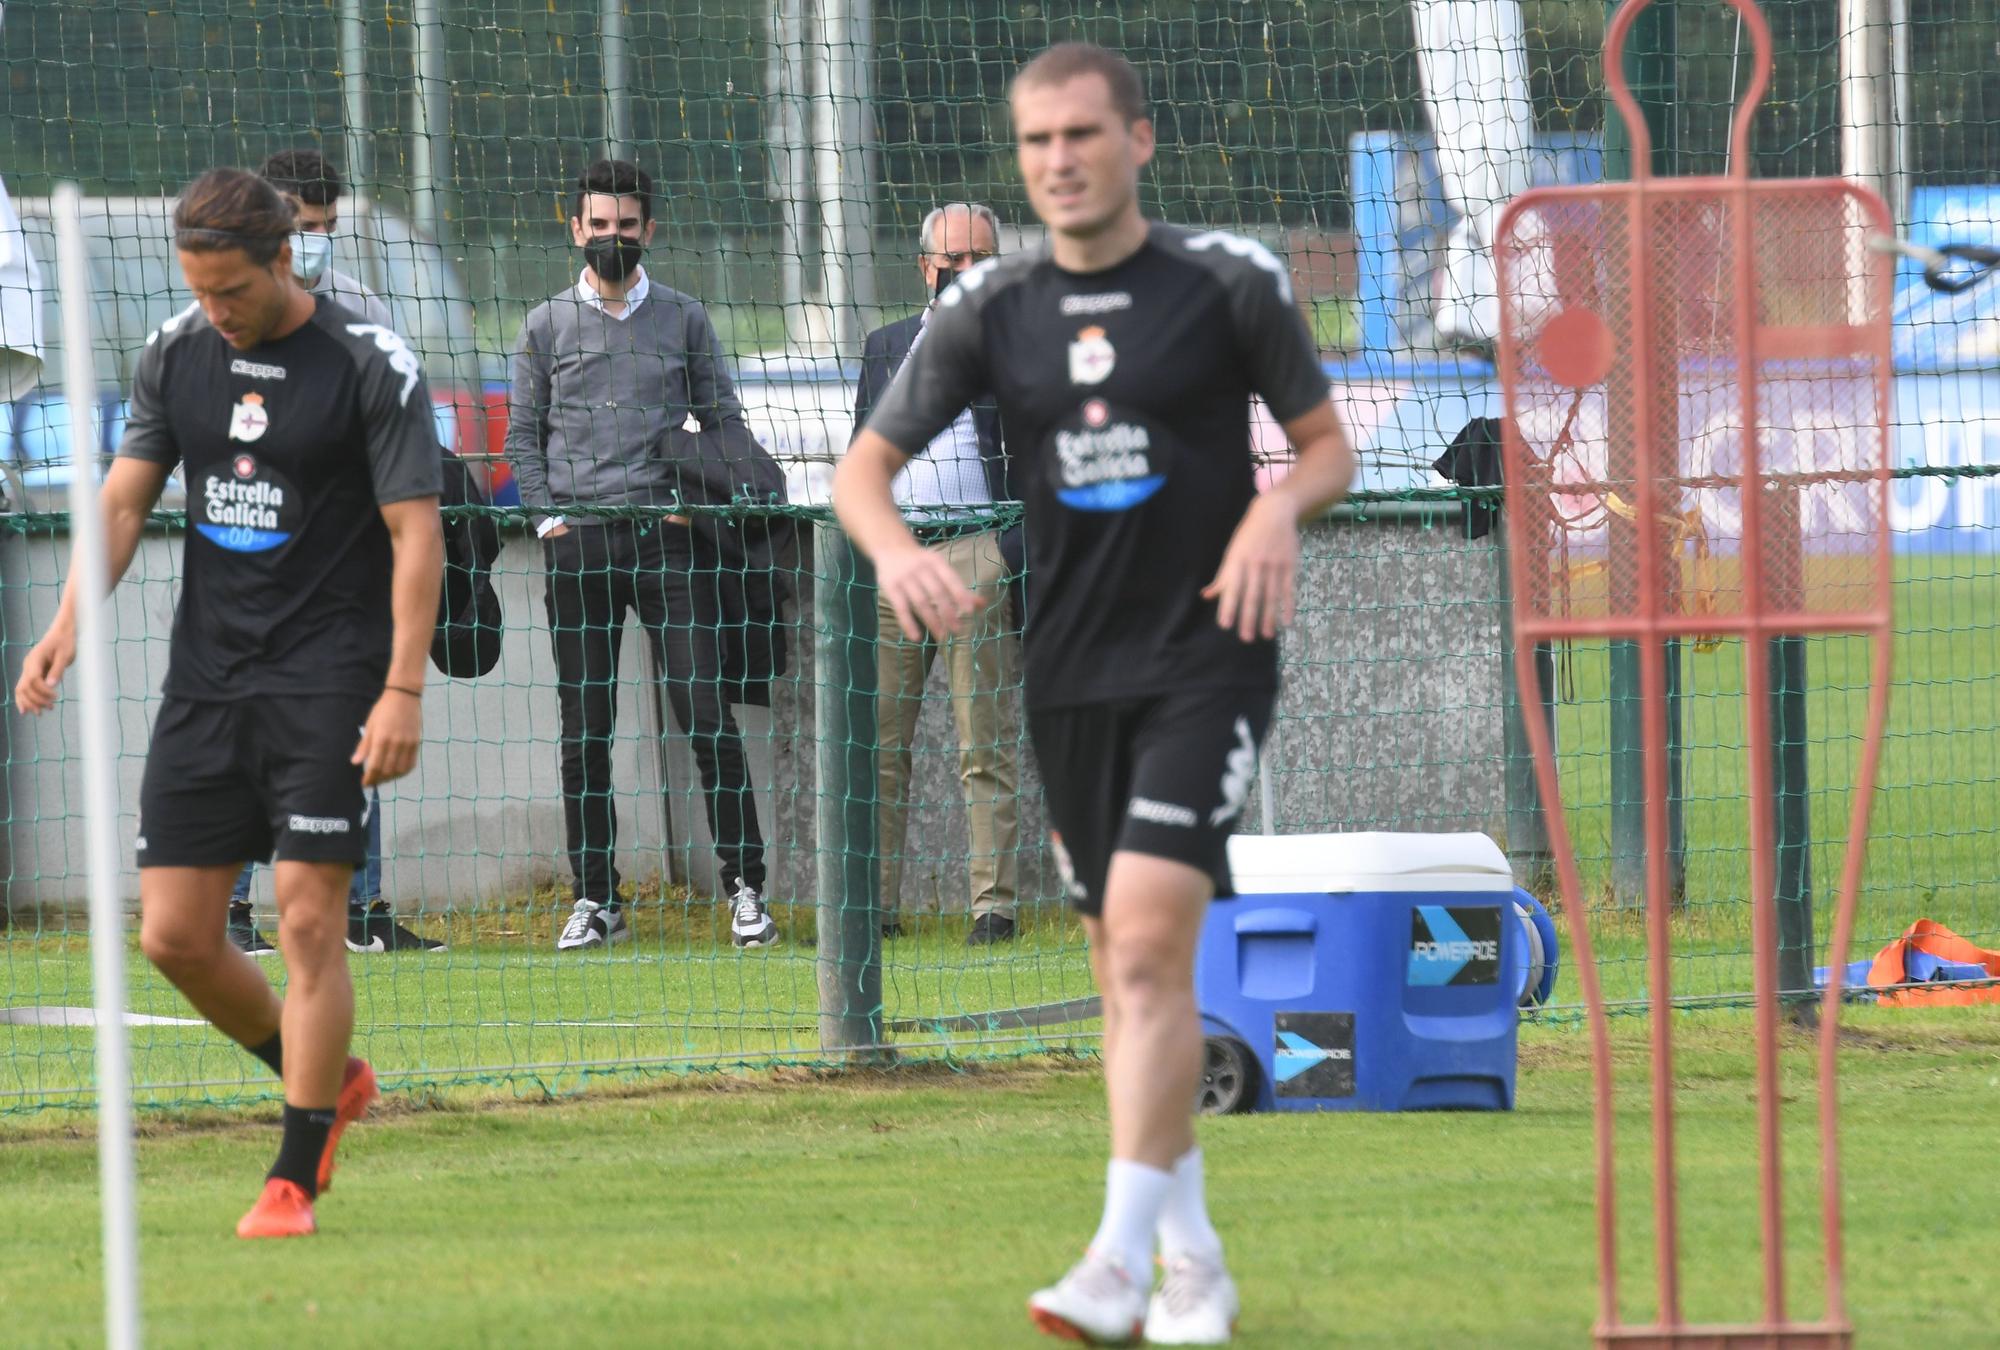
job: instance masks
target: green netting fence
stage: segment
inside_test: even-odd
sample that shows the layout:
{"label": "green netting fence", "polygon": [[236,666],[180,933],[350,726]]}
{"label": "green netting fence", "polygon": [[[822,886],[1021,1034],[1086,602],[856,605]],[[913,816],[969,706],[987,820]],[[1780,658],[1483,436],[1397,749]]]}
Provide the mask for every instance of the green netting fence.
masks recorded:
{"label": "green netting fence", "polygon": [[[1437,3],[973,3],[969,0],[367,5],[343,0],[55,0],[9,7],[0,34],[0,175],[25,228],[0,242],[0,279],[45,318],[43,372],[0,389],[0,642],[9,681],[54,606],[65,563],[66,432],[46,195],[62,179],[87,191],[103,448],[115,448],[133,365],[149,331],[187,303],[165,229],[170,197],[201,169],[318,146],[349,179],[333,262],[383,297],[427,364],[441,439],[476,468],[501,505],[502,663],[477,681],[432,680],[422,769],[383,797],[383,898],[446,951],[355,956],[361,1043],[393,1082],[567,1090],[598,1076],[844,1061],[858,1026],[910,1059],[1090,1046],[1088,954],[1060,903],[1012,663],[999,661],[968,766],[942,657],[919,704],[899,850],[901,935],[878,937],[866,878],[880,865],[873,606],[823,507],[831,464],[848,437],[861,335],[920,306],[918,222],[941,201],[991,203],[1009,251],[1036,241],[1009,152],[1004,83],[1022,59],[1055,39],[1089,35],[1127,51],[1145,71],[1163,143],[1146,188],[1150,211],[1258,237],[1289,261],[1365,470],[1358,503],[1309,532],[1300,625],[1286,647],[1286,692],[1245,830],[1485,830],[1506,843],[1527,883],[1546,888],[1504,665],[1507,613],[1497,536],[1468,539],[1463,519],[1486,496],[1438,487],[1427,466],[1493,398],[1490,366],[1439,345],[1431,314],[1457,213],[1440,176],[1412,13]],[[526,311],[578,277],[567,231],[568,185],[584,160],[627,153],[655,175],[661,224],[648,274],[704,302],[750,424],[785,469],[800,545],[789,563],[788,665],[765,706],[737,707],[783,946],[749,954],[731,948],[700,776],[645,635],[626,630],[611,773],[633,940],[583,957],[553,949],[570,897],[545,549],[510,496],[503,440],[508,357]],[[1976,296],[1959,306],[1911,305],[1898,322],[1898,678],[1858,941],[1864,952],[1924,915],[1988,942],[2000,932],[1992,810],[2000,569],[1987,464],[2000,462],[2000,317]],[[1882,76],[1845,103],[1839,6],[1773,0],[1778,76],[1757,120],[1758,173],[1841,173],[1857,137],[1876,136],[1881,186],[1912,233],[1990,240],[2000,213],[2000,20],[1976,0],[1912,0],[1871,31]],[[74,709],[36,723],[6,715],[0,976],[0,1115],[92,1100]],[[1683,875],[1676,988],[1693,1004],[1743,1001],[1750,983],[1738,650],[1681,651]],[[1619,687],[1602,644],[1550,652],[1552,710],[1611,997],[1638,999],[1644,943],[1631,907]],[[1721,6],[1661,0],[1635,67],[1663,172],[1716,171],[1746,50]],[[1600,4],[1526,0],[1516,12],[1538,177],[1620,172],[1618,138],[1603,133]],[[1832,637],[1806,644],[1811,888],[1823,944],[1865,698],[1860,644]],[[140,1099],[156,1106],[269,1099],[276,1087],[135,959],[130,999]],[[115,603],[125,837],[166,651],[183,519],[171,499]],[[1012,871],[1015,940],[969,948],[970,906]],[[965,780],[1014,761],[1013,834],[974,818]],[[253,894],[269,924],[268,875]]]}

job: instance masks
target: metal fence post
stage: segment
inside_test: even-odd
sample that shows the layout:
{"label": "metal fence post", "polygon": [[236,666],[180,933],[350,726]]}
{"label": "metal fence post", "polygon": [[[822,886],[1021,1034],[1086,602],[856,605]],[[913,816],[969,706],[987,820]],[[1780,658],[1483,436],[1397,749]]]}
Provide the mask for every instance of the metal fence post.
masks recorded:
{"label": "metal fence post", "polygon": [[[1609,644],[1609,681],[1612,889],[1615,904],[1626,906],[1643,905],[1645,864],[1645,803],[1640,690],[1640,648],[1636,642],[1615,640]],[[1676,64],[1675,7],[1671,0],[1660,0],[1637,18],[1626,48],[1630,86],[1646,120],[1653,147],[1652,171],[1660,176],[1674,173],[1679,134],[1672,115],[1676,102]],[[1669,887],[1677,903],[1685,894],[1685,837],[1681,644],[1669,642],[1665,658],[1668,733],[1669,833]],[[1607,115],[1604,133],[1604,172],[1608,181],[1630,177],[1630,149],[1621,119]],[[1611,529],[1627,528],[1614,515]],[[1618,6],[1615,0],[1606,6],[1607,17]]]}
{"label": "metal fence post", "polygon": [[853,1062],[879,1061],[890,1054],[884,1047],[877,853],[875,593],[873,569],[834,522],[826,520],[814,527],[816,628],[815,667],[817,894],[819,1025],[821,1049],[846,1055]]}
{"label": "metal fence post", "polygon": [[[1816,996],[1812,979],[1813,923],[1810,864],[1811,834],[1807,732],[1807,640],[1795,635],[1769,638],[1775,865],[1774,899],[1778,934],[1778,987],[1780,1000],[1806,1013]],[[1803,539],[1803,515],[1799,488],[1788,487],[1766,493],[1764,512],[1764,569],[1771,606],[1798,611],[1807,609]]]}
{"label": "metal fence post", "polygon": [[[1537,788],[1533,758],[1524,718],[1525,712],[1514,673],[1515,647],[1510,576],[1506,550],[1512,545],[1503,524],[1493,530],[1501,607],[1501,687],[1503,691],[1503,761],[1506,849],[1516,882],[1541,896],[1551,895],[1555,886],[1554,862],[1543,805]],[[1539,696],[1537,713],[1548,728],[1552,744],[1555,737],[1554,669],[1552,644],[1537,642],[1534,657]]]}

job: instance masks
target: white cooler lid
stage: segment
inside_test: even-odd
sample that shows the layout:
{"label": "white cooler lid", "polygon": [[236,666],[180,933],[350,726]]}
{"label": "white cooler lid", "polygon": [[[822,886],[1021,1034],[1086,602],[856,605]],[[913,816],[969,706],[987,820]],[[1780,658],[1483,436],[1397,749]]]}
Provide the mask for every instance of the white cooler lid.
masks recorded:
{"label": "white cooler lid", "polygon": [[1290,835],[1234,835],[1228,841],[1228,857],[1236,890],[1243,894],[1434,890],[1438,891],[1512,891],[1514,883],[1508,860],[1497,844],[1483,833],[1359,833]]}

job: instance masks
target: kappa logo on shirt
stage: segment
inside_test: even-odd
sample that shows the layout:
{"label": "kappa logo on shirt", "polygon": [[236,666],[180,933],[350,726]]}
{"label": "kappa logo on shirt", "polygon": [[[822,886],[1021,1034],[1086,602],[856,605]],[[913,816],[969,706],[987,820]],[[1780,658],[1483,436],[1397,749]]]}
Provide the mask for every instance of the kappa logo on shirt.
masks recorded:
{"label": "kappa logo on shirt", "polygon": [[1081,329],[1069,348],[1068,360],[1071,383],[1081,385],[1093,385],[1101,383],[1112,373],[1116,363],[1116,353],[1103,328],[1095,325]]}
{"label": "kappa logo on shirt", "polygon": [[258,441],[270,427],[270,417],[264,406],[264,398],[260,393],[251,392],[244,395],[232,412],[228,430],[229,439],[247,443]]}
{"label": "kappa logo on shirt", "polygon": [[1059,301],[1059,312],[1066,317],[1103,314],[1131,309],[1133,305],[1133,297],[1129,292],[1118,291],[1102,293],[1066,295]]}
{"label": "kappa logo on shirt", "polygon": [[391,329],[373,324],[350,324],[345,327],[350,334],[371,340],[377,350],[386,355],[391,371],[403,377],[398,406],[407,406],[409,396],[422,376],[421,363],[402,338]]}
{"label": "kappa logo on shirt", "polygon": [[241,375],[254,379],[273,380],[285,380],[289,375],[286,367],[237,358],[231,361],[230,374]]}

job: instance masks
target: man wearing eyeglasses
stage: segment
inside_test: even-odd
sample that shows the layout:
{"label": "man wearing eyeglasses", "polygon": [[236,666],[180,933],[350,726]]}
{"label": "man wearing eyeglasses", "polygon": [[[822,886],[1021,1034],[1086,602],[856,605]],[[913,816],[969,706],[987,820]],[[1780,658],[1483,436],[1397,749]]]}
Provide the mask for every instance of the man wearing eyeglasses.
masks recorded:
{"label": "man wearing eyeglasses", "polygon": [[[962,635],[908,641],[886,600],[878,613],[878,762],[881,899],[885,935],[899,934],[912,747],[928,674],[941,655],[946,665],[959,745],[960,775],[970,826],[970,946],[1009,941],[1015,934],[1017,887],[1017,745],[1023,724],[1017,710],[1020,623],[1004,600],[1022,568],[1021,528],[993,529],[990,505],[1014,499],[996,404],[983,397],[969,407],[894,479],[893,493],[917,537],[942,552],[968,589],[989,601]],[[920,345],[932,307],[961,273],[997,253],[998,219],[984,204],[952,203],[932,210],[921,223],[919,268],[932,301],[919,313],[871,332],[866,339],[855,414],[858,433],[910,353]]]}

